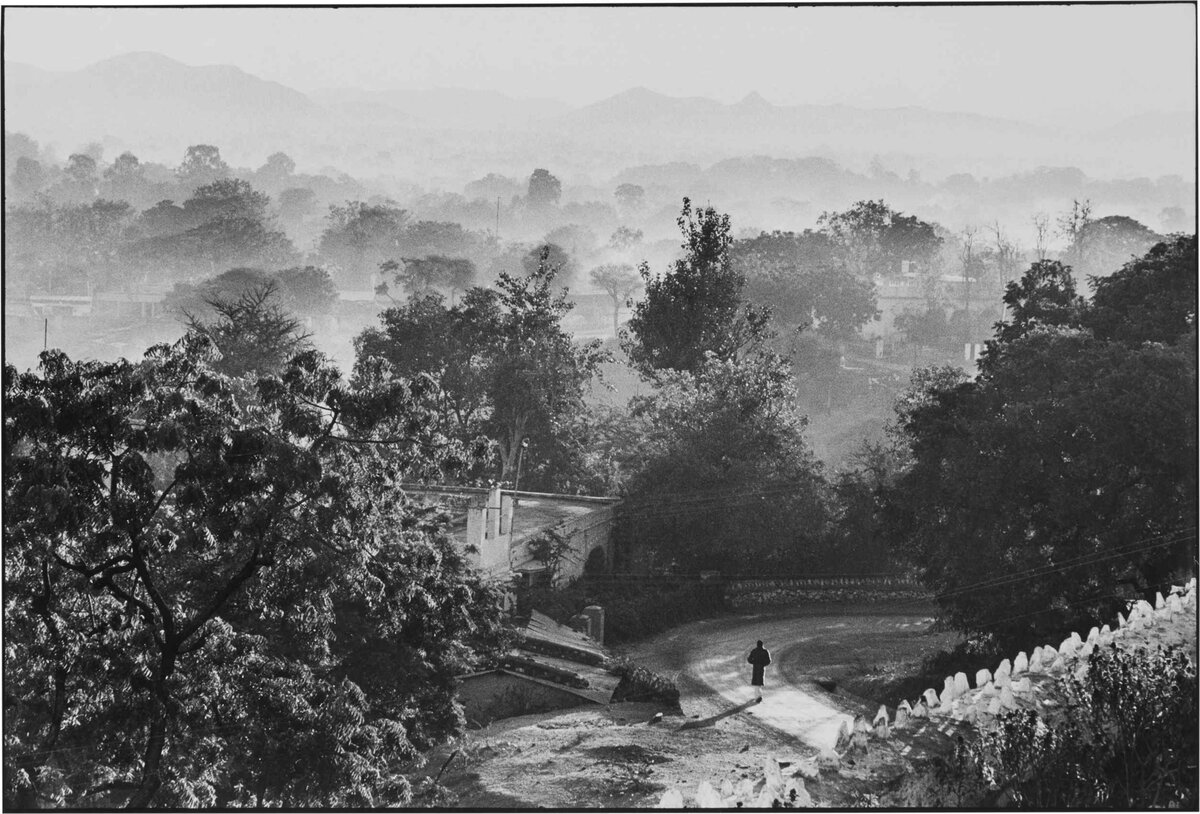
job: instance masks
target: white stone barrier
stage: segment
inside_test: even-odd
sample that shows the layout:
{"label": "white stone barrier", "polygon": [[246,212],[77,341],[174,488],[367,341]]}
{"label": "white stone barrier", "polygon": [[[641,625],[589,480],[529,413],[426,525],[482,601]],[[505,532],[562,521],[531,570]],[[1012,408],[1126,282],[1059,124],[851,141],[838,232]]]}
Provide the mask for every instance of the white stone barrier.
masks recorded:
{"label": "white stone barrier", "polygon": [[1015,676],[1016,675],[1027,672],[1029,664],[1028,656],[1025,651],[1020,651],[1013,662],[1011,675]]}

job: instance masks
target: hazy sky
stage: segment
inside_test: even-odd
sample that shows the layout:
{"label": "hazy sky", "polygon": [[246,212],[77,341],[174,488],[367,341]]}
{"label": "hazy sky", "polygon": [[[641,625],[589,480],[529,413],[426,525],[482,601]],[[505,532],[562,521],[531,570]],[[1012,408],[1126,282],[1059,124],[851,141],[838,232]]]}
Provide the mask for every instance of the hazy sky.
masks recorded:
{"label": "hazy sky", "polygon": [[302,89],[343,86],[378,88],[460,87],[497,90],[519,97],[553,97],[581,105],[638,85],[672,95],[703,95],[731,102],[754,90],[776,104],[826,103],[886,107],[912,105],[1036,120],[1106,122],[1149,110],[1192,110],[1196,97],[1196,11],[1190,4],[1102,6],[726,8],[555,8],[161,9],[5,9],[5,58],[64,71],[129,51],[154,50],[189,64],[234,64],[254,74]]}

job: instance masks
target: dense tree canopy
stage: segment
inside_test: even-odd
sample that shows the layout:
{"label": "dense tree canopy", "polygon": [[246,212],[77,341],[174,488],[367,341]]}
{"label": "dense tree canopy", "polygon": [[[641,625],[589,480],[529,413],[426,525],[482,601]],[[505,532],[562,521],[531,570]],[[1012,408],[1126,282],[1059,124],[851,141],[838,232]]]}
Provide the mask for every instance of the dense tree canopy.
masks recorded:
{"label": "dense tree canopy", "polygon": [[[500,460],[500,478],[514,480],[522,442],[529,440],[526,456],[547,459],[555,456],[571,416],[583,410],[583,392],[606,355],[595,341],[578,346],[560,324],[572,305],[553,291],[554,270],[543,253],[542,262],[532,274],[516,277],[502,273],[495,289],[471,288],[455,306],[447,307],[439,295],[416,298],[404,306],[384,311],[379,329],[368,329],[356,339],[355,380],[365,386],[393,375],[426,376],[438,383],[443,432],[465,441],[481,434],[494,441]],[[547,473],[547,487],[553,486],[553,473]]]}
{"label": "dense tree canopy", "polygon": [[1103,217],[1087,221],[1075,236],[1076,246],[1068,247],[1068,255],[1079,257],[1075,270],[1082,275],[1103,277],[1145,253],[1164,238],[1133,218],[1118,215]]}
{"label": "dense tree canopy", "polygon": [[1124,599],[1160,589],[1189,563],[1196,544],[1197,476],[1194,327],[1187,316],[1161,308],[1173,286],[1182,289],[1185,268],[1196,286],[1194,238],[1159,247],[1112,279],[1096,307],[1077,298],[1069,270],[1054,261],[1038,261],[1005,295],[1012,318],[1000,324],[975,381],[942,378],[923,382],[899,411],[899,425],[911,453],[911,464],[896,481],[889,524],[898,548],[919,565],[949,621],[964,631],[1028,643],[1031,636],[1090,626],[1093,619],[1113,617]]}
{"label": "dense tree canopy", "polygon": [[829,519],[826,488],[819,466],[801,437],[805,420],[794,411],[795,395],[787,362],[771,353],[756,353],[741,361],[709,358],[698,371],[663,373],[656,394],[634,401],[634,414],[641,420],[635,471],[628,478],[621,524],[624,546],[650,555],[658,566],[673,566],[687,573],[706,568],[746,574],[798,573],[822,564]]}
{"label": "dense tree canopy", "polygon": [[[234,381],[210,369],[208,343],[194,334],[178,345],[152,348],[141,363],[74,362],[57,352],[44,353],[40,374],[4,368],[4,482],[5,804],[13,807],[218,806],[348,807],[408,804],[412,790],[397,772],[416,754],[461,727],[452,678],[467,665],[468,644],[495,625],[496,605],[443,533],[445,519],[408,503],[395,482],[440,477],[467,464],[463,450],[435,431],[420,384],[396,380],[358,397],[339,385],[336,372],[311,353],[294,358],[281,374],[253,382],[254,398],[244,399]],[[383,406],[392,417],[386,437],[375,436]]]}
{"label": "dense tree canopy", "polygon": [[1153,247],[1145,256],[1127,263],[1119,270],[1107,277],[1095,280],[1092,307],[1087,311],[1086,322],[1099,338],[1120,340],[1137,343],[1145,341],[1171,343],[1195,328],[1197,293],[1197,254],[1196,235],[1181,236]]}
{"label": "dense tree canopy", "polygon": [[310,346],[308,342],[310,335],[303,332],[300,322],[281,307],[276,296],[277,283],[270,281],[247,289],[232,297],[218,296],[208,299],[206,304],[213,313],[211,317],[190,313],[186,314],[189,331],[208,337],[218,354],[211,363],[214,370],[235,377],[253,375],[278,374],[289,359]]}
{"label": "dense tree canopy", "polygon": [[187,147],[183,161],[175,172],[181,182],[192,189],[205,185],[226,177],[230,174],[230,168],[221,156],[219,148],[213,145],[198,144]]}
{"label": "dense tree canopy", "polygon": [[47,204],[35,207],[16,207],[6,212],[4,241],[6,286],[20,285],[49,293],[85,294],[89,283],[106,284],[123,276],[125,250],[134,221],[134,212],[127,203],[100,199],[86,204],[59,206]]}
{"label": "dense tree canopy", "polygon": [[331,206],[327,221],[327,226],[320,240],[318,252],[322,261],[340,270],[337,280],[339,284],[354,287],[353,282],[363,285],[360,279],[376,271],[387,260],[398,260],[401,255],[401,242],[409,217],[406,211],[388,203],[373,205],[354,200],[342,206]]}
{"label": "dense tree canopy", "polygon": [[690,201],[685,197],[678,225],[684,237],[684,254],[665,275],[652,275],[644,263],[641,269],[646,295],[637,304],[628,325],[628,336],[623,344],[633,364],[647,376],[664,370],[695,371],[705,365],[709,353],[722,360],[730,359],[761,333],[767,318],[767,314],[747,307],[742,297],[745,279],[734,267],[729,253],[732,242],[729,217],[709,207],[693,211]]}
{"label": "dense tree canopy", "polygon": [[557,205],[561,196],[561,181],[546,169],[539,168],[534,170],[530,177],[528,185],[527,198],[529,205],[534,208],[544,208]]}
{"label": "dense tree canopy", "polygon": [[833,241],[825,234],[807,230],[799,234],[787,232],[762,233],[757,237],[734,242],[731,249],[732,264],[746,279],[745,294],[748,299],[770,306],[775,319],[789,327],[813,325],[824,333],[837,337],[850,335],[877,315],[873,282],[854,277],[840,261],[835,260]]}
{"label": "dense tree canopy", "polygon": [[859,279],[868,279],[875,275],[899,275],[905,262],[916,263],[919,272],[927,273],[935,262],[942,240],[937,234],[934,225],[895,211],[882,200],[868,201],[859,202],[844,212],[824,212],[818,220],[822,232],[828,235],[833,244],[834,255]]}

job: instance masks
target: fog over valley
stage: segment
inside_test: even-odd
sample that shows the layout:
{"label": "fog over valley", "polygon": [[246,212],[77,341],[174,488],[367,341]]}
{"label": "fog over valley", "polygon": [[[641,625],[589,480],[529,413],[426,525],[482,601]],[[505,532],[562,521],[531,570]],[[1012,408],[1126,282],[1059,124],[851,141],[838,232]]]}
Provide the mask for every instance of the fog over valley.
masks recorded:
{"label": "fog over valley", "polygon": [[4,792],[4,809],[726,808],[1197,809],[1197,284],[1196,3],[490,7],[4,7]]}

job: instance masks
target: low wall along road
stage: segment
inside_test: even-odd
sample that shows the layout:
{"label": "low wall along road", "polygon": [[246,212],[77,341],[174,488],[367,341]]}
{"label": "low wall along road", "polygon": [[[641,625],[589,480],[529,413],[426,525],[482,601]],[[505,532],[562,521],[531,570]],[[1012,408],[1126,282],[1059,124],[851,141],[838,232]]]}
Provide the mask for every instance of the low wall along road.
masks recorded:
{"label": "low wall along road", "polygon": [[876,576],[833,576],[766,578],[753,578],[735,577],[724,580],[725,601],[732,609],[739,610],[759,607],[786,606],[812,601],[870,603],[883,602],[933,600],[928,591],[913,578],[905,576],[880,575]]}

